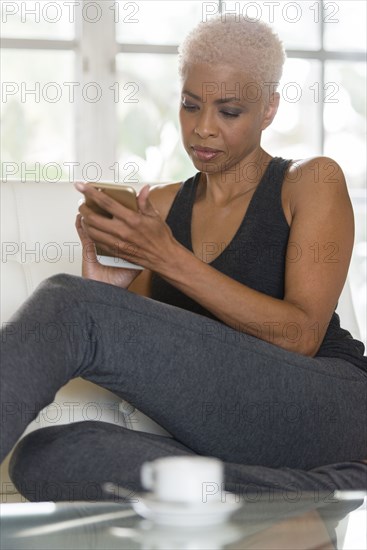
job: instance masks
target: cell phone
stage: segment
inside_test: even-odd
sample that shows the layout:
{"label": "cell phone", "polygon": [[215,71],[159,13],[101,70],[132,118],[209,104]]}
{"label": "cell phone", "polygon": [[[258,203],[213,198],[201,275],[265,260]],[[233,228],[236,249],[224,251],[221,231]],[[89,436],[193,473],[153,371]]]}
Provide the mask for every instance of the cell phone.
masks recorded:
{"label": "cell phone", "polygon": [[[127,208],[136,212],[138,211],[138,206],[136,192],[133,187],[119,184],[95,182],[87,184],[99,190],[118,202]],[[98,262],[103,265],[115,267],[120,267],[134,269],[145,269],[141,266],[133,263],[121,258],[111,255],[111,253],[98,246],[96,248]],[[111,218],[112,216],[106,211],[102,209],[93,201],[86,197],[86,205],[97,213],[106,217]]]}
{"label": "cell phone", "polygon": [[[136,212],[138,211],[137,197],[135,189],[132,187],[119,184],[107,183],[97,183],[93,182],[87,184],[104,193],[124,206]],[[110,214],[102,209],[95,203],[88,198],[86,200],[86,205],[95,211],[107,217],[111,217]]]}

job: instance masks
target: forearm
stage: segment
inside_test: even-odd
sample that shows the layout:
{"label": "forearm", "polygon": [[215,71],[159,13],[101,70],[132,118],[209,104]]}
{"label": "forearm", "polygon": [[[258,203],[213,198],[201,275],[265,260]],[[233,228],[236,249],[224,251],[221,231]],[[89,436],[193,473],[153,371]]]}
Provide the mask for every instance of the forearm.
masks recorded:
{"label": "forearm", "polygon": [[254,290],[230,278],[194,256],[191,252],[182,247],[177,247],[176,253],[160,272],[161,276],[168,282],[197,302],[226,324],[234,329],[257,337],[286,349],[307,355],[314,355],[317,349],[317,344],[314,340],[314,332],[311,327],[312,323],[304,311],[292,303],[274,298]]}

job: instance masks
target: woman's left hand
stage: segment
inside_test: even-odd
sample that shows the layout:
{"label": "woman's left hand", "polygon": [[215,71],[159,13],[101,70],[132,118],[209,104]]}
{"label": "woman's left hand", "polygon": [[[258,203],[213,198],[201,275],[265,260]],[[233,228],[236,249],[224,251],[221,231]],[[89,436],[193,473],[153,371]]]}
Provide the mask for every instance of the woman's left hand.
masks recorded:
{"label": "woman's left hand", "polygon": [[137,198],[139,211],[135,212],[125,207],[102,192],[89,185],[77,182],[75,187],[98,206],[113,216],[108,218],[95,212],[84,203],[78,208],[82,218],[83,228],[91,240],[113,255],[143,266],[143,267],[157,272],[173,258],[175,249],[179,244],[174,238],[169,227],[162,219],[158,211],[154,208],[149,199],[150,185],[143,186]]}

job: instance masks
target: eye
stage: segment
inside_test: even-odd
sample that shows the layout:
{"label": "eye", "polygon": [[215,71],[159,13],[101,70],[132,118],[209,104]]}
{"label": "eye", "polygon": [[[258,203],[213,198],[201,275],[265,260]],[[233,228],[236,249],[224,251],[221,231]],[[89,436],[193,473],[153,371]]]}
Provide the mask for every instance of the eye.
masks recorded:
{"label": "eye", "polygon": [[199,108],[197,105],[190,103],[188,103],[184,98],[181,103],[184,110],[185,109],[187,111],[192,112],[198,109]]}
{"label": "eye", "polygon": [[236,118],[242,113],[238,112],[222,111],[221,111],[220,111],[223,116],[229,118]]}

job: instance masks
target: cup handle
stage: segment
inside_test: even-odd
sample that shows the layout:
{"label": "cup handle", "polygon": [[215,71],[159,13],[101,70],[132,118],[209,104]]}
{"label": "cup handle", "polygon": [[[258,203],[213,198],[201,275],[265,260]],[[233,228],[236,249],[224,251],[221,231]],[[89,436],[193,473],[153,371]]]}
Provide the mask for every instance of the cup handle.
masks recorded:
{"label": "cup handle", "polygon": [[146,462],[142,464],[141,471],[141,481],[144,488],[147,489],[152,490],[153,488],[154,478],[154,474],[152,465],[150,462]]}

